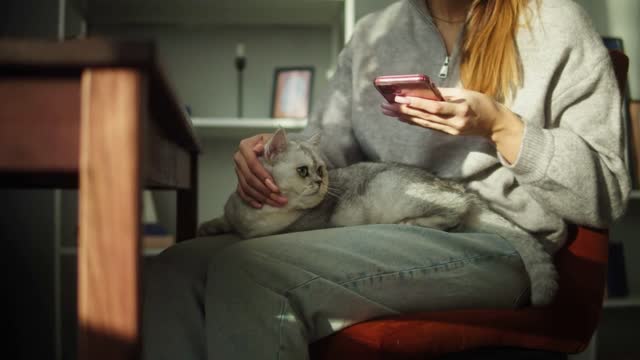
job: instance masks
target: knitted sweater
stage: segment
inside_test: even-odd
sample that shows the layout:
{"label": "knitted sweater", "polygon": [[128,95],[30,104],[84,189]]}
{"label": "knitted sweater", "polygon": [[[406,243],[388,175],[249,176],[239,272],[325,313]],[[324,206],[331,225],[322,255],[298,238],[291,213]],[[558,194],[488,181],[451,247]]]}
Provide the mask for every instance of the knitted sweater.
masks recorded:
{"label": "knitted sweater", "polygon": [[331,166],[342,167],[360,161],[396,162],[422,167],[441,177],[460,179],[489,202],[494,209],[534,235],[552,253],[564,244],[568,223],[604,228],[624,213],[630,187],[629,175],[623,159],[624,147],[621,118],[621,99],[608,53],[583,8],[569,0],[531,1],[521,20],[522,24],[517,33],[517,45],[523,69],[523,85],[506,105],[526,124],[518,158],[511,165],[501,157],[488,139],[474,136],[454,136],[405,124],[382,114],[379,107],[383,99],[371,83],[377,75],[423,73],[429,76],[441,87],[459,87],[459,50],[454,50],[446,67],[447,51],[423,0],[401,0],[378,12],[367,15],[358,22],[351,39],[339,56],[338,65],[323,103],[312,115],[305,133],[320,132],[324,135],[321,146]]}

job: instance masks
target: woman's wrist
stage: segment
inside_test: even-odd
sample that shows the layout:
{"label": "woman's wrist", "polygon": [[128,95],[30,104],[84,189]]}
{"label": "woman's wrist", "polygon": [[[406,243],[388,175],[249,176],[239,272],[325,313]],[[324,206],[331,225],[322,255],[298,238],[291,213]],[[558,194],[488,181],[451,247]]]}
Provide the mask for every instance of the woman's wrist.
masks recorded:
{"label": "woman's wrist", "polygon": [[491,141],[496,145],[497,150],[507,162],[511,164],[515,162],[519,154],[522,142],[524,131],[524,124],[519,117],[505,106],[501,104],[498,107],[498,114],[494,122],[490,137]]}

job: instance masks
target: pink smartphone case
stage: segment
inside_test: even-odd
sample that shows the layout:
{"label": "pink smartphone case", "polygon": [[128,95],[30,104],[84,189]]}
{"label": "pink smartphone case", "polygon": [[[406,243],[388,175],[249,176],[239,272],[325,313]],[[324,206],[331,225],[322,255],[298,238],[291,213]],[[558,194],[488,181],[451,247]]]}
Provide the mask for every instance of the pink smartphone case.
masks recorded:
{"label": "pink smartphone case", "polygon": [[415,96],[440,101],[445,101],[437,88],[429,77],[423,74],[408,74],[406,75],[394,75],[378,76],[374,81],[374,85],[384,98],[390,103],[395,103],[395,96]]}

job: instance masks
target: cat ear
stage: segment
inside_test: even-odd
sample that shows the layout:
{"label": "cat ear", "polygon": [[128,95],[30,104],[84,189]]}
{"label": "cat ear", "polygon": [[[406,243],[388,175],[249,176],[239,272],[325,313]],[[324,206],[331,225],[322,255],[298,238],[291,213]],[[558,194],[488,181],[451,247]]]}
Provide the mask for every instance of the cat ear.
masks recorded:
{"label": "cat ear", "polygon": [[313,146],[315,147],[319,146],[321,139],[321,133],[318,132],[311,136],[307,141],[309,143]]}
{"label": "cat ear", "polygon": [[264,155],[265,159],[271,161],[279,154],[283,152],[287,149],[287,138],[285,130],[283,128],[279,128],[276,132],[267,143],[265,146]]}

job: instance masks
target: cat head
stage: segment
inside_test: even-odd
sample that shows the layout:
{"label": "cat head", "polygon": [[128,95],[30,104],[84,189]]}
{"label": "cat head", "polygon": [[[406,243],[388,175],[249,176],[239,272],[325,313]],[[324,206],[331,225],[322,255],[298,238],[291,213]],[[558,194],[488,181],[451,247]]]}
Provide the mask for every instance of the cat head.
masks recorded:
{"label": "cat head", "polygon": [[301,209],[311,208],[319,204],[327,193],[328,187],[328,174],[326,166],[317,148],[320,139],[320,135],[315,135],[308,139],[296,140],[288,139],[285,129],[279,129],[265,145],[263,162],[266,168],[272,175],[283,195],[287,197],[289,206]]}

